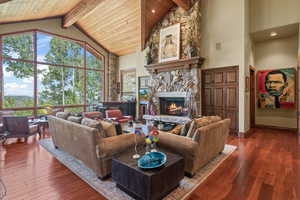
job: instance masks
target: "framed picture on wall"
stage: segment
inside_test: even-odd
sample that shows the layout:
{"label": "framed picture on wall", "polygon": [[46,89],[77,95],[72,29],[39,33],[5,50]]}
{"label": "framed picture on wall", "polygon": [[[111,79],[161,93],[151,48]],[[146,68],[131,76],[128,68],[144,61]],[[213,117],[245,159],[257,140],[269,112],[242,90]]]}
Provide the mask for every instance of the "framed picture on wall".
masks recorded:
{"label": "framed picture on wall", "polygon": [[148,76],[141,76],[143,77],[139,77],[139,100],[141,104],[147,104],[149,101],[149,96],[150,92],[149,85],[150,77]]}
{"label": "framed picture on wall", "polygon": [[132,100],[136,98],[136,70],[134,69],[131,69],[127,70],[120,70],[121,78],[121,99],[126,101],[128,100]]}
{"label": "framed picture on wall", "polygon": [[159,52],[159,62],[164,62],[168,61],[177,60],[180,58],[180,24],[175,24],[175,25],[165,28],[160,31],[160,35]]}
{"label": "framed picture on wall", "polygon": [[295,68],[287,68],[285,69],[281,69],[269,70],[259,71],[257,72],[258,96],[258,108],[281,109],[293,109],[295,106]]}

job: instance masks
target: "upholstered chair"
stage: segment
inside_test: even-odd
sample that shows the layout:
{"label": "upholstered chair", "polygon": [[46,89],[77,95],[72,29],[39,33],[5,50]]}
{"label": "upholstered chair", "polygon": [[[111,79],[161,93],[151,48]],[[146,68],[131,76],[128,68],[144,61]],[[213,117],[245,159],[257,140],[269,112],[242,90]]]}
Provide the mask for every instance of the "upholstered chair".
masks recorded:
{"label": "upholstered chair", "polygon": [[7,117],[3,117],[3,128],[5,132],[8,132],[9,136],[8,134],[7,138],[23,138],[27,139],[29,136],[34,135],[38,133],[41,136],[40,130],[38,125],[30,125],[27,117],[13,116],[9,116]]}
{"label": "upholstered chair", "polygon": [[134,119],[133,118],[132,116],[123,116],[123,114],[121,110],[107,110],[106,113],[106,118],[108,118],[114,121],[118,122],[122,124],[122,123],[126,123]]}

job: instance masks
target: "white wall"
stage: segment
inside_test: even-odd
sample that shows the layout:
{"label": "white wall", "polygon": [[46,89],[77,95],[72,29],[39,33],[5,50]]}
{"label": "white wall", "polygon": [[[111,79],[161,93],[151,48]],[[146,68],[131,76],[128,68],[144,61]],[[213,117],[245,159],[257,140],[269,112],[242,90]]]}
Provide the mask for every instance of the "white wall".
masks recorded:
{"label": "white wall", "polygon": [[[262,70],[270,69],[291,68],[297,68],[298,46],[298,34],[291,37],[276,39],[258,43],[255,44],[255,66],[257,71]],[[297,128],[297,115],[296,108],[292,110],[274,109],[276,110],[260,109],[256,108],[256,124],[263,125],[282,127],[293,128]]]}
{"label": "white wall", "polygon": [[251,32],[255,32],[276,27],[282,26],[299,22],[300,4],[299,0],[251,0]]}
{"label": "white wall", "polygon": [[[136,70],[136,78],[137,88],[136,92],[137,102],[139,102],[138,79],[138,77],[142,76],[146,76],[149,75],[149,74],[145,68],[144,66],[145,64],[145,51],[143,52],[138,52],[131,54],[119,57],[119,69],[122,70],[131,69],[135,68]],[[137,108],[137,112],[136,117],[138,117],[139,110],[139,106],[137,104],[136,110]]]}
{"label": "white wall", "polygon": [[[232,66],[239,66],[239,131],[243,132],[247,131],[247,127],[245,127],[245,104],[247,100],[245,93],[245,76],[246,72],[245,67],[245,61],[246,51],[245,47],[246,39],[246,34],[248,36],[248,32],[246,33],[248,24],[244,24],[250,20],[245,18],[247,9],[247,0],[202,0],[202,20],[201,27],[202,31],[201,56],[205,58],[205,62],[203,68],[210,68]],[[218,42],[221,46],[220,49],[215,48]]]}

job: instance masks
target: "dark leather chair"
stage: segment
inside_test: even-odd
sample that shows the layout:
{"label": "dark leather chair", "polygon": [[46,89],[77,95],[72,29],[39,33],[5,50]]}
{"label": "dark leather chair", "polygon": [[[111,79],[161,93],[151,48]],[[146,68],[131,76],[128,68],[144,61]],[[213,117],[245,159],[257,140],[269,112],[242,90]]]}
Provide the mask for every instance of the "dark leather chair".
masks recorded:
{"label": "dark leather chair", "polygon": [[39,125],[30,125],[27,117],[13,116],[6,116],[8,117],[3,117],[3,127],[4,131],[8,133],[8,136],[5,138],[23,138],[27,139],[30,136],[37,134],[41,135],[39,128]]}
{"label": "dark leather chair", "polygon": [[111,119],[114,121],[121,123],[126,123],[134,119],[133,118],[132,116],[123,116],[122,111],[120,110],[107,110],[106,113],[106,118]]}

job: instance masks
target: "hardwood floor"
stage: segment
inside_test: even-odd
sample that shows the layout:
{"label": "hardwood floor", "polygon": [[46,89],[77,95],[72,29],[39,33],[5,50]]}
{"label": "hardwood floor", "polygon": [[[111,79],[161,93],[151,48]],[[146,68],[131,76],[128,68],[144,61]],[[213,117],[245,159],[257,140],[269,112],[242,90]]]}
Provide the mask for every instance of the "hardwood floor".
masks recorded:
{"label": "hardwood floor", "polygon": [[[251,137],[246,139],[242,139],[235,137],[230,137],[228,143],[238,146],[238,150],[234,153],[223,163],[218,168],[214,173],[210,175],[206,181],[198,187],[196,191],[191,195],[190,200],[206,199],[213,200],[223,199],[234,200],[248,200],[256,199],[263,200],[274,199],[272,200],[300,199],[300,140],[296,134],[283,131],[270,130],[264,129],[257,129]],[[65,199],[87,200],[106,199],[94,190],[53,157],[38,144],[39,136],[29,138],[27,142],[14,140],[10,140],[3,146],[0,145],[0,175],[6,186],[7,190],[7,197],[4,199],[15,200],[23,199],[21,200]]]}

